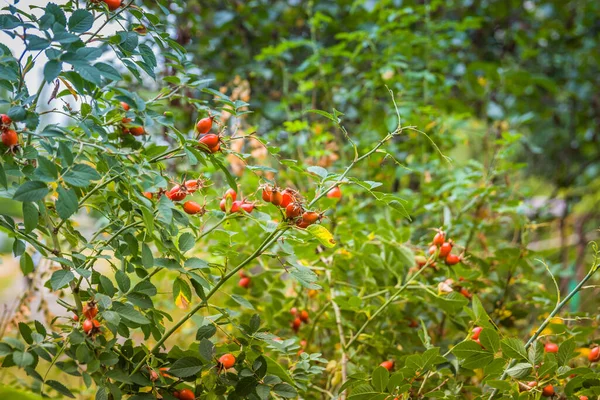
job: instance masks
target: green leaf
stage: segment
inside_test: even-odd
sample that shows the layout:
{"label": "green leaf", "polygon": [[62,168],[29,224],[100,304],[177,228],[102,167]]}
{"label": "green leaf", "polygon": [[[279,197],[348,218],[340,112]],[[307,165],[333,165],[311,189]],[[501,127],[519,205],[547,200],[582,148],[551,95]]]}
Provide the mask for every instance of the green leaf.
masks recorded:
{"label": "green leaf", "polygon": [[74,274],[70,271],[66,270],[58,270],[53,273],[50,280],[52,289],[54,291],[58,290],[67,286],[70,282],[74,280],[75,278]]}
{"label": "green leaf", "polygon": [[278,362],[271,358],[263,354],[263,356],[267,361],[267,372],[272,375],[274,375],[278,377],[284,381],[293,385],[293,381],[286,369],[281,366]]}
{"label": "green leaf", "polygon": [[308,171],[316,175],[317,175],[323,179],[325,179],[328,175],[328,171],[324,168],[317,166],[311,166],[307,168]]}
{"label": "green leaf", "polygon": [[484,355],[489,352],[485,351],[487,350],[482,349],[480,345],[475,342],[471,340],[467,340],[458,344],[451,349],[452,353],[458,358],[464,359],[473,356],[480,356]]}
{"label": "green leaf", "polygon": [[118,270],[115,274],[115,279],[119,288],[122,293],[126,293],[130,288],[131,284],[131,282],[129,278],[126,273],[120,270]]}
{"label": "green leaf", "polygon": [[44,199],[49,192],[47,185],[43,182],[37,181],[27,181],[17,189],[12,198],[17,201],[28,202],[34,202],[39,201]]}
{"label": "green leaf", "polygon": [[314,282],[318,282],[318,276],[309,268],[296,262],[292,262],[292,267],[288,269],[288,271],[292,277],[296,279],[300,284],[308,289],[318,290],[323,288]]}
{"label": "green leaf", "polygon": [[199,328],[196,335],[196,340],[207,339],[208,339],[213,336],[216,332],[216,328],[214,325],[210,324],[206,325]]}
{"label": "green leaf", "polygon": [[6,189],[8,189],[8,183],[6,173],[3,165],[0,161],[0,185],[1,185]]}
{"label": "green leaf", "polygon": [[166,224],[171,224],[173,217],[173,202],[166,197],[168,196],[162,196],[158,202],[157,209],[158,207],[158,219]]}
{"label": "green leaf", "polygon": [[33,364],[34,363],[34,359],[33,355],[27,352],[18,351],[14,351],[12,356],[13,358],[14,363],[18,366],[22,368]]}
{"label": "green leaf", "polygon": [[274,393],[281,397],[286,398],[294,398],[298,396],[298,394],[294,388],[290,385],[286,383],[279,383],[274,386],[272,390],[273,392]]}
{"label": "green leaf", "polygon": [[182,378],[186,378],[197,374],[201,371],[203,364],[201,360],[197,358],[193,357],[184,357],[177,360],[169,369],[169,374],[178,377]]}
{"label": "green leaf", "polygon": [[47,158],[42,156],[38,156],[37,161],[38,161],[38,165],[35,171],[34,176],[39,180],[46,182],[51,182],[55,181],[58,177],[58,171],[55,163],[51,161]]}
{"label": "green leaf", "polygon": [[38,210],[34,204],[30,202],[23,202],[22,206],[23,216],[24,220],[25,232],[28,233],[32,231],[37,227],[39,218],[39,214]]}
{"label": "green leaf", "polygon": [[21,335],[25,341],[26,343],[31,344],[33,343],[32,334],[32,330],[27,324],[23,322],[19,322],[18,327]]}
{"label": "green leaf", "polygon": [[82,33],[88,31],[92,26],[94,21],[94,17],[89,11],[82,9],[76,9],[70,17],[68,21],[68,27],[71,32],[78,33]]}
{"label": "green leaf", "polygon": [[131,305],[118,302],[113,302],[113,307],[112,305],[113,310],[119,314],[122,318],[141,325],[149,324],[151,322],[147,318],[143,316],[140,312],[134,309]]}
{"label": "green leaf", "polygon": [[489,322],[489,317],[483,305],[477,295],[474,295],[472,299],[472,308],[476,319],[475,323],[477,324],[481,321]]}
{"label": "green leaf", "polygon": [[200,339],[199,348],[199,352],[201,356],[205,361],[210,362],[213,358],[215,350],[214,349],[214,344],[209,340],[205,338]]}
{"label": "green leaf", "polygon": [[122,77],[118,70],[117,70],[112,66],[108,64],[100,62],[94,64],[94,66],[100,73],[103,76],[107,79],[117,81],[122,79]]}
{"label": "green leaf", "polygon": [[144,242],[142,245],[141,257],[142,265],[147,269],[151,268],[154,264],[154,260],[152,252],[148,245]]}
{"label": "green leaf", "polygon": [[26,119],[27,113],[24,107],[20,106],[13,106],[15,107],[11,107],[8,111],[7,114],[11,119],[11,120],[19,122],[23,121]]}
{"label": "green leaf", "polygon": [[101,313],[103,317],[108,323],[114,324],[112,325],[118,326],[121,320],[119,314],[113,311],[105,311]]}
{"label": "green leaf", "polygon": [[506,373],[510,376],[518,379],[523,378],[529,375],[532,369],[532,365],[528,363],[519,363],[514,366],[506,370]]}
{"label": "green leaf", "polygon": [[91,166],[84,164],[76,164],[70,168],[68,172],[63,176],[63,180],[67,183],[72,186],[79,187],[86,187],[90,185],[91,181],[94,181],[100,179],[100,175]]}
{"label": "green leaf", "polygon": [[310,233],[323,245],[328,248],[333,248],[336,243],[334,239],[332,234],[323,226],[319,224],[314,224],[307,227],[306,230]]}
{"label": "green leaf", "polygon": [[372,378],[372,384],[375,389],[380,392],[383,392],[387,386],[389,379],[389,372],[385,367],[379,366],[373,371]]}
{"label": "green leaf", "polygon": [[58,198],[55,204],[56,210],[58,214],[61,219],[65,220],[72,216],[78,209],[78,199],[76,194],[74,190],[64,188],[63,186],[59,186],[57,190],[58,194]]}
{"label": "green leaf", "polygon": [[483,368],[489,364],[494,360],[493,354],[490,352],[485,352],[478,355],[473,355],[468,357],[462,362],[461,366],[466,369],[479,369]]}
{"label": "green leaf", "polygon": [[501,380],[489,380],[484,382],[486,383],[486,384],[493,388],[497,389],[501,391],[508,391],[512,390],[512,386],[509,382]]}
{"label": "green leaf", "polygon": [[575,347],[574,338],[570,338],[563,342],[560,346],[557,355],[558,366],[562,366],[567,365],[568,361],[575,356],[574,352],[576,345]]}
{"label": "green leaf", "polygon": [[43,74],[44,72],[44,78],[47,83],[49,83],[56,79],[62,71],[62,62],[61,62],[57,60],[49,60],[44,67]]}
{"label": "green leaf", "polygon": [[75,398],[75,397],[66,386],[59,382],[54,380],[49,380],[45,382],[46,384],[54,389],[61,394],[70,398]]}
{"label": "green leaf", "polygon": [[534,341],[528,350],[528,359],[531,364],[536,365],[540,364],[542,362],[544,355],[544,345],[539,342],[540,341]]}
{"label": "green leaf", "polygon": [[147,45],[143,43],[138,46],[138,50],[142,56],[143,59],[150,67],[155,68],[157,65],[157,61],[155,56],[151,48]]}
{"label": "green leaf", "polygon": [[180,251],[184,253],[190,250],[194,247],[195,243],[195,239],[193,235],[191,233],[187,232],[181,235],[178,242]]}
{"label": "green leaf", "polygon": [[335,117],[331,114],[321,110],[314,109],[311,109],[307,110],[303,113],[314,113],[323,116],[332,121],[336,123],[340,122],[339,121],[339,119]]}
{"label": "green leaf", "polygon": [[243,297],[238,295],[232,294],[231,296],[233,300],[243,307],[253,310],[255,310],[254,306],[247,300]]}
{"label": "green leaf", "polygon": [[498,333],[492,328],[485,328],[481,331],[479,339],[481,344],[484,348],[490,350],[495,354],[500,348],[500,341]]}
{"label": "green leaf", "polygon": [[501,345],[502,351],[505,357],[512,358],[519,360],[527,360],[528,358],[527,352],[524,345],[522,341],[514,338],[506,338],[501,341]]}
{"label": "green leaf", "polygon": [[26,252],[21,255],[21,256],[19,261],[21,270],[22,271],[24,275],[26,275],[34,271],[34,266],[33,261],[30,255]]}

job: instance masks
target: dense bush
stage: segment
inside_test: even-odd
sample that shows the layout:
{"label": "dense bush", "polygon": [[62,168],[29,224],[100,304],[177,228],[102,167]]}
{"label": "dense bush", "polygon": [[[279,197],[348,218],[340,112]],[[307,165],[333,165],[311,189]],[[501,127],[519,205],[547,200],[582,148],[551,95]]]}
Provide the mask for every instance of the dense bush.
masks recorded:
{"label": "dense bush", "polygon": [[[189,2],[141,4],[71,1],[26,9],[15,3],[0,14],[1,31],[25,44],[22,55],[1,44],[0,85],[7,95],[2,120],[1,227],[13,240],[12,252],[31,285],[0,341],[4,382],[20,393],[103,399],[284,398],[347,398],[351,399],[596,397],[600,395],[597,304],[590,279],[600,265],[600,251],[594,242],[577,254],[578,267],[586,272],[561,291],[560,270],[572,254],[567,248],[560,260],[552,253],[547,262],[532,250],[531,241],[551,219],[541,210],[529,210],[523,200],[538,188],[523,178],[521,122],[533,130],[522,108],[532,99],[515,100],[517,85],[495,92],[501,82],[477,71],[489,71],[489,65],[465,62],[486,45],[472,42],[471,36],[487,29],[483,6],[469,15],[434,4],[319,2],[297,4],[252,2],[229,5]],[[62,310],[58,315],[42,301],[43,318],[29,319],[30,296],[49,292]],[[587,121],[576,136],[585,150],[584,168],[597,165],[597,150],[589,146]],[[36,89],[29,86],[29,72],[44,54],[43,83]],[[475,141],[473,156],[465,159],[451,149]],[[572,299],[580,302],[567,316],[561,312]],[[510,111],[523,114],[517,124],[505,115]],[[578,184],[594,184],[588,171]],[[536,122],[546,117],[535,110]],[[23,212],[10,212],[17,203]]]}

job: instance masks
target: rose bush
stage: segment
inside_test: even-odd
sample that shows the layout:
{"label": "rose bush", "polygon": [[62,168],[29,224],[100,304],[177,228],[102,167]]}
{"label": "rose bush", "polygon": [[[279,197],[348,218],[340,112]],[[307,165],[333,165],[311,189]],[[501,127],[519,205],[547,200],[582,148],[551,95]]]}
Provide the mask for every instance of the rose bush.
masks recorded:
{"label": "rose bush", "polygon": [[[0,226],[13,240],[12,251],[26,277],[43,285],[63,311],[39,319],[13,318],[0,345],[5,384],[47,396],[148,399],[241,398],[468,398],[591,397],[600,395],[595,309],[574,313],[574,318],[560,319],[564,306],[586,286],[600,264],[597,245],[590,245],[587,274],[569,292],[560,294],[552,269],[527,248],[534,226],[524,215],[520,195],[508,181],[520,166],[511,162],[519,137],[504,131],[493,143],[494,159],[486,164],[473,160],[457,168],[425,133],[403,120],[395,94],[389,91],[388,133],[370,142],[347,129],[342,111],[305,108],[302,116],[286,122],[287,139],[311,126],[315,133],[300,147],[280,150],[278,141],[247,121],[253,110],[243,92],[213,89],[180,43],[169,36],[168,9],[159,4],[144,8],[134,2],[70,2],[29,9],[12,4],[0,14],[1,31],[25,44],[21,55],[1,44],[0,84],[8,94],[2,119],[1,197],[19,203],[22,214],[0,213]],[[28,75],[44,54],[43,84],[31,91]],[[287,156],[309,146],[310,157]],[[412,170],[420,173],[419,182],[413,182]],[[401,170],[392,183],[390,171]]]}

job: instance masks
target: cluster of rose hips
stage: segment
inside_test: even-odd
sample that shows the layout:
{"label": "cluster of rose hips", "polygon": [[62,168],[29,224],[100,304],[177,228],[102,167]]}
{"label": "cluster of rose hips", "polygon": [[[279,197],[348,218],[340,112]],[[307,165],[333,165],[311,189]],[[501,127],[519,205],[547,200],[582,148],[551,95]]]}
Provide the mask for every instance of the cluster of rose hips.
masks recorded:
{"label": "cluster of rose hips", "polygon": [[231,208],[229,209],[229,213],[236,213],[242,211],[242,210],[250,214],[255,208],[255,204],[248,202],[244,199],[240,200],[237,200],[237,192],[233,189],[229,188],[225,193],[220,203],[220,208],[223,212],[227,212],[227,200],[231,198]]}
{"label": "cluster of rose hips", "polygon": [[3,144],[7,147],[12,150],[16,146],[18,145],[18,136],[17,132],[9,128],[12,122],[12,120],[8,115],[4,114],[0,114],[0,137]]}
{"label": "cluster of rose hips", "polygon": [[[187,195],[195,193],[198,190],[204,188],[204,181],[201,179],[193,179],[187,180],[184,183],[175,185],[170,190],[160,190],[157,194],[157,198],[159,198],[164,194],[166,197],[175,202],[179,202],[185,199]],[[182,205],[183,211],[190,215],[196,215],[198,214],[203,215],[206,211],[205,207],[193,201],[187,201]],[[144,192],[143,196],[150,200],[154,199],[154,194],[150,192]]]}
{"label": "cluster of rose hips", "polygon": [[240,271],[239,273],[240,279],[237,285],[245,289],[249,288],[251,282],[251,278],[247,276],[244,272],[245,271]]}
{"label": "cluster of rose hips", "polygon": [[[127,126],[133,121],[127,117],[122,117],[122,124],[121,129],[124,134],[130,134],[134,136],[141,136],[147,134],[143,126]],[[126,112],[130,110],[130,105],[124,102],[120,102],[121,108]],[[120,6],[120,0],[119,1]]]}
{"label": "cluster of rose hips", "polygon": [[[93,301],[89,301],[85,306],[83,310],[83,314],[86,318],[82,325],[83,330],[88,336],[92,336],[100,331],[100,325],[99,321],[95,318],[98,313],[98,309],[96,303]],[[73,318],[74,321],[79,321],[78,315],[74,315]]]}
{"label": "cluster of rose hips", "polygon": [[309,321],[309,314],[307,310],[303,310],[299,313],[296,307],[293,307],[290,311],[291,314],[294,318],[291,325],[293,330],[297,333],[299,330],[302,323],[308,323]]}
{"label": "cluster of rose hips", "polygon": [[462,255],[451,254],[454,244],[451,239],[447,240],[445,233],[441,230],[437,230],[437,232],[433,239],[433,241],[429,248],[428,253],[431,255],[436,255],[438,259],[444,260],[446,264],[450,266],[458,264],[462,259]]}
{"label": "cluster of rose hips", "polygon": [[198,142],[202,150],[206,151],[210,153],[215,153],[219,151],[221,146],[221,139],[219,135],[210,133],[213,123],[214,117],[210,116],[201,119],[197,122],[196,126],[196,130],[199,135]]}
{"label": "cluster of rose hips", "polygon": [[302,200],[298,192],[290,188],[287,188],[282,190],[275,186],[263,185],[262,198],[263,200],[281,208],[285,213],[286,219],[294,224],[298,227],[303,229],[319,221],[323,218],[323,214],[315,211],[305,210]]}

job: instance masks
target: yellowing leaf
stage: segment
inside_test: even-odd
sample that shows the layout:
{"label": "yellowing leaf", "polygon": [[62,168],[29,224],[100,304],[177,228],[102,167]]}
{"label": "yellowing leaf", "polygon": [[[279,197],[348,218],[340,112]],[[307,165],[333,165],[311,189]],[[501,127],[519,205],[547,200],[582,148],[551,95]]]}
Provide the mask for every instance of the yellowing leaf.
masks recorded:
{"label": "yellowing leaf", "polygon": [[179,293],[176,298],[175,301],[176,306],[181,309],[185,309],[189,306],[190,300],[191,299],[186,298],[186,297],[183,292],[179,292]]}
{"label": "yellowing leaf", "polygon": [[310,225],[306,230],[312,234],[320,243],[329,248],[334,247],[336,243],[334,239],[332,234],[324,227],[321,225],[314,224],[316,225]]}

